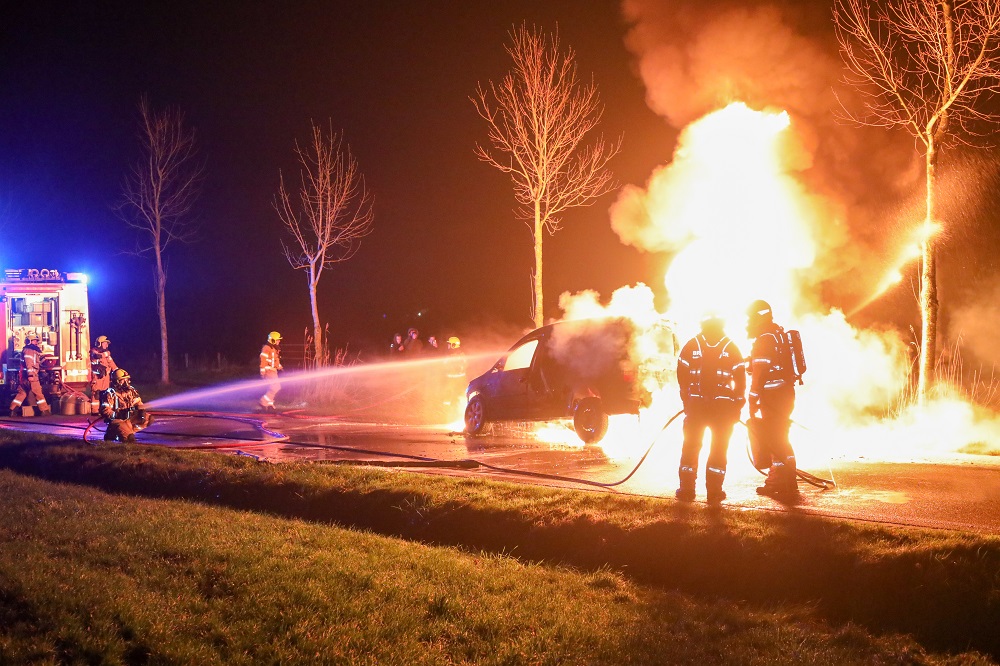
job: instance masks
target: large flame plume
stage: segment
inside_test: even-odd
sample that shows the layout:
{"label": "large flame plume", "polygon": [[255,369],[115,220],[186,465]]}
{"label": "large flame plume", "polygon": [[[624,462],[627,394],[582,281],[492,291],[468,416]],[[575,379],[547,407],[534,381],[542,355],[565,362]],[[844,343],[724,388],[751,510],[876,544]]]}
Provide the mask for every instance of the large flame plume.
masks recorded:
{"label": "large flame plume", "polygon": [[[671,160],[653,171],[644,187],[626,186],[611,209],[611,223],[622,242],[666,258],[662,285],[622,287],[605,303],[593,292],[563,296],[560,303],[567,318],[627,313],[645,322],[669,321],[681,344],[697,331],[700,318],[710,310],[726,318],[730,335],[745,353],[744,310],[749,302],[762,297],[772,304],[778,324],[801,330],[809,368],[798,394],[792,436],[801,464],[823,466],[832,456],[855,455],[870,459],[1000,452],[1000,422],[947,382],[936,388],[935,399],[921,410],[911,405],[907,394],[916,341],[906,331],[907,316],[883,325],[857,323],[860,311],[876,322],[870,309],[890,290],[901,296],[927,234],[940,231],[924,224],[922,210],[922,165],[906,136],[838,123],[835,109],[858,104],[854,91],[839,85],[842,69],[829,25],[828,7],[791,0],[722,0],[714,3],[623,0],[623,13],[630,26],[626,44],[635,57],[650,108],[680,132]],[[983,299],[972,316],[955,318],[985,349],[974,349],[981,358],[995,359],[993,335],[978,335],[985,314],[996,320],[994,301]],[[654,402],[652,423],[661,422],[679,407],[675,384],[667,384]],[[605,448],[614,452],[636,433],[613,419]],[[635,356],[641,367],[657,368],[649,359],[658,352],[647,336],[638,336]],[[966,186],[949,206],[974,206]],[[666,312],[653,308],[653,292],[666,297]]]}
{"label": "large flame plume", "polygon": [[[568,318],[606,314],[631,316],[647,331],[653,322],[671,320],[680,342],[697,332],[699,320],[709,312],[725,317],[729,334],[745,352],[750,348],[743,329],[746,305],[758,297],[772,302],[778,324],[802,331],[810,371],[798,393],[793,439],[802,465],[825,465],[831,456],[856,455],[871,459],[952,452],[972,445],[978,453],[988,452],[998,424],[955,395],[943,395],[923,412],[902,410],[911,362],[911,347],[894,331],[855,328],[841,310],[824,303],[816,287],[821,255],[837,246],[826,243],[828,230],[838,228],[836,205],[809,190],[797,174],[804,160],[793,122],[784,110],[756,110],[736,101],[692,123],[681,134],[672,161],[652,174],[645,188],[627,187],[611,210],[612,224],[624,241],[670,255],[663,283],[669,305],[662,315],[655,310],[652,290],[643,285],[619,289],[605,306],[594,292],[563,296],[560,304]],[[640,364],[649,364],[651,349],[642,347],[645,337],[639,336],[635,354]],[[676,386],[667,383],[657,405],[668,404]],[[621,444],[612,430],[608,446],[613,449]]]}

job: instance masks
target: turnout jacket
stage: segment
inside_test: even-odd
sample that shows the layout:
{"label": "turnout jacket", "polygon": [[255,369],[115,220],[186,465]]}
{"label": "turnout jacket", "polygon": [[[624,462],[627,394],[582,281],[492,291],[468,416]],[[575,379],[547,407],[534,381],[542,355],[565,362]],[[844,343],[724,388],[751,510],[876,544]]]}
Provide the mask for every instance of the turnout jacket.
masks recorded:
{"label": "turnout jacket", "polygon": [[21,370],[22,380],[31,379],[37,379],[39,370],[41,366],[42,354],[42,350],[37,346],[31,343],[27,343],[23,348],[21,353],[20,370]]}
{"label": "turnout jacket", "polygon": [[90,351],[90,358],[92,377],[92,381],[96,384],[102,385],[105,390],[108,386],[110,373],[118,367],[114,361],[109,350],[98,347],[93,347]]}
{"label": "turnout jacket", "polygon": [[728,336],[724,336],[714,344],[710,344],[704,334],[698,334],[684,345],[678,357],[677,368],[677,377],[682,401],[687,405],[691,401],[707,404],[713,402],[728,404],[742,404],[746,390],[746,379],[744,358],[735,344]]}
{"label": "turnout jacket", "polygon": [[112,386],[102,394],[100,410],[101,415],[108,424],[113,420],[129,420],[145,408],[137,391],[133,387],[125,388]]}
{"label": "turnout jacket", "polygon": [[283,370],[280,360],[280,351],[278,347],[268,342],[263,345],[260,355],[260,372]]}
{"label": "turnout jacket", "polygon": [[782,327],[773,324],[769,329],[759,335],[754,341],[750,356],[749,371],[751,375],[750,397],[753,402],[769,392],[787,387],[793,388],[795,379],[788,336]]}

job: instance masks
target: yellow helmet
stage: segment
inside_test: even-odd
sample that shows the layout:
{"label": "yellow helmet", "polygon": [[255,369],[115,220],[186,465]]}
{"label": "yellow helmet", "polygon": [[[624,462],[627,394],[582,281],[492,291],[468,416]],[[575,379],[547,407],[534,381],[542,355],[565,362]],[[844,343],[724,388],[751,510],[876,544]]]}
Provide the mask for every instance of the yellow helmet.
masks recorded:
{"label": "yellow helmet", "polygon": [[111,374],[111,378],[113,382],[117,384],[121,384],[129,381],[130,377],[129,373],[125,370],[121,368],[116,368]]}
{"label": "yellow helmet", "polygon": [[447,344],[449,348],[459,348],[461,345],[460,339],[456,336],[452,336],[447,339]]}
{"label": "yellow helmet", "polygon": [[273,344],[277,344],[282,339],[280,333],[276,331],[273,331],[268,334],[267,339],[268,343]]}
{"label": "yellow helmet", "polygon": [[96,341],[96,345],[99,346],[104,343],[106,343],[110,345],[110,341],[108,337],[103,335],[98,337]]}

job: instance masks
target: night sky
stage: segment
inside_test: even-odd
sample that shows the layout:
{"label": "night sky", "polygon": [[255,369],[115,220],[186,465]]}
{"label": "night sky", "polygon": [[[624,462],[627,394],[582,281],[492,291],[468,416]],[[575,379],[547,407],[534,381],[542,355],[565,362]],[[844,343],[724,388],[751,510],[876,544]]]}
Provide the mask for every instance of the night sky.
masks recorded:
{"label": "night sky", "polygon": [[[510,63],[503,48],[512,26],[524,22],[559,31],[563,42],[576,49],[582,76],[593,74],[606,106],[603,134],[623,138],[623,151],[611,165],[620,181],[639,181],[670,152],[674,131],[645,107],[643,86],[632,70],[623,39],[626,28],[617,2],[452,2],[35,3],[3,13],[0,46],[0,210],[7,239],[0,256],[4,267],[51,267],[89,274],[93,333],[111,335],[117,355],[150,354],[159,348],[150,262],[127,254],[135,239],[113,211],[126,169],[139,153],[136,138],[137,102],[146,93],[155,108],[177,104],[196,133],[206,175],[196,212],[202,231],[196,244],[172,246],[169,256],[168,315],[172,353],[252,359],[268,330],[277,329],[296,342],[309,321],[306,275],[289,267],[281,251],[282,228],[272,207],[280,170],[297,177],[293,141],[307,139],[311,119],[343,131],[375,198],[375,230],[354,258],[326,272],[320,285],[321,317],[330,324],[333,345],[378,346],[395,331],[420,321],[425,332],[445,336],[481,324],[529,325],[531,251],[529,229],[515,217],[510,179],[477,159],[472,150],[487,134],[469,99],[478,83],[501,78]],[[569,212],[564,229],[546,246],[546,291],[551,312],[561,291],[593,288],[604,292],[646,278],[648,259],[617,241],[606,220],[611,193],[591,207]]]}
{"label": "night sky", "polygon": [[[135,236],[113,212],[128,165],[137,157],[137,102],[146,93],[155,108],[178,105],[195,131],[206,175],[195,211],[202,232],[196,244],[172,246],[169,255],[168,314],[172,358],[223,356],[252,367],[265,334],[275,328],[296,342],[310,321],[305,274],[289,267],[279,246],[284,232],[272,207],[280,171],[297,177],[294,142],[308,139],[311,119],[342,131],[375,198],[375,228],[354,258],[326,272],[320,285],[320,315],[330,326],[332,343],[366,354],[411,324],[440,337],[487,328],[515,331],[529,327],[531,248],[529,229],[517,218],[510,179],[474,157],[475,143],[486,139],[486,127],[469,100],[478,83],[500,79],[510,66],[504,48],[511,28],[523,22],[559,32],[562,42],[575,49],[583,78],[592,75],[607,109],[600,130],[608,138],[622,137],[622,150],[610,165],[620,183],[642,184],[654,168],[670,159],[678,131],[646,105],[646,92],[626,43],[627,26],[619,1],[539,0],[441,0],[405,2],[177,2],[23,3],[0,13],[0,220],[6,240],[0,251],[0,266],[86,272],[90,276],[92,334],[109,334],[119,363],[150,357],[159,347],[151,262],[128,254]],[[568,211],[563,230],[545,240],[546,314],[553,315],[561,292],[594,289],[607,296],[617,287],[643,280],[659,289],[665,259],[621,244],[609,225],[610,193],[590,207]],[[827,3],[815,2],[814,30],[828,31]],[[989,278],[993,259],[975,259],[977,277]],[[966,229],[963,244],[981,233]]]}

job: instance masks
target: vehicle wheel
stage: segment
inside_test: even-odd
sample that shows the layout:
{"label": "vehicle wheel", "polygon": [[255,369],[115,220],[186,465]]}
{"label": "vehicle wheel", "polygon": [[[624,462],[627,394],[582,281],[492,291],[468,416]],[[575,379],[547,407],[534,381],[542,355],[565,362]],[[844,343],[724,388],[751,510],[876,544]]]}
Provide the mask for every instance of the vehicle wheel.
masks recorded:
{"label": "vehicle wheel", "polygon": [[604,412],[599,398],[585,398],[579,401],[574,411],[574,428],[581,440],[586,444],[593,444],[599,442],[606,434],[608,427],[608,415]]}
{"label": "vehicle wheel", "polygon": [[470,399],[466,408],[464,417],[465,427],[465,432],[469,435],[475,436],[486,433],[488,423],[486,419],[485,406],[482,400],[478,395]]}

